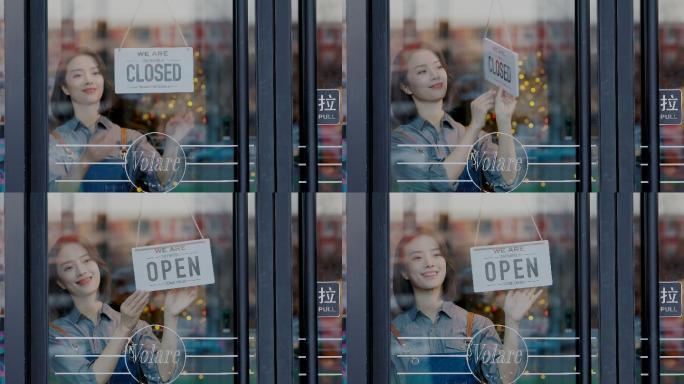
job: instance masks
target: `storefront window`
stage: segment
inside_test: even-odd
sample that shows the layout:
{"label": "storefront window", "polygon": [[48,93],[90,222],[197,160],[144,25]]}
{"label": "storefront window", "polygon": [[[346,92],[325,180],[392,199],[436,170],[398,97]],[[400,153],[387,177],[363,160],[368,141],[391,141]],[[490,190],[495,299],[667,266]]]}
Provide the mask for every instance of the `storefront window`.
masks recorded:
{"label": "storefront window", "polygon": [[[134,1],[97,3],[80,0],[49,1],[48,8],[48,69],[50,93],[49,162],[51,191],[122,192],[139,190],[160,191],[232,191],[237,182],[237,143],[234,136],[233,87],[232,2]],[[253,143],[250,148],[253,164],[255,147]],[[253,109],[256,100],[250,100]]]}
{"label": "storefront window", "polygon": [[[48,345],[50,382],[79,383],[96,377],[100,379],[156,382],[176,379],[180,382],[223,382],[234,375],[236,334],[233,327],[236,300],[232,286],[232,200],[229,194],[105,194],[62,194],[48,195],[49,212],[48,229],[50,284],[48,295],[50,316]],[[252,317],[250,337],[250,364],[255,364],[255,331]],[[197,249],[203,238],[210,244],[206,250]],[[254,287],[250,291],[250,304],[254,305]],[[169,247],[177,247],[177,251],[169,253]],[[170,284],[181,288],[166,289]],[[161,259],[154,254],[165,253]],[[249,278],[254,279],[252,267]]]}
{"label": "storefront window", "polygon": [[[317,1],[317,87],[319,91],[317,98],[318,118],[318,173],[319,181],[318,190],[322,192],[344,191],[346,155],[344,144],[346,122],[346,2],[342,0]],[[305,178],[301,172],[305,172],[306,163],[300,137],[299,102],[301,96],[296,88],[299,80],[299,71],[298,62],[300,55],[298,36],[299,23],[297,9],[297,2],[292,2],[293,19],[297,22],[293,29],[294,74],[293,133],[295,164],[294,178],[300,187],[306,183]]]}
{"label": "storefront window", "polygon": [[[659,88],[663,90],[671,90],[664,93],[665,99],[659,99],[659,104],[662,114],[673,114],[672,108],[681,110],[681,93],[684,86],[684,77],[681,72],[682,67],[681,60],[684,55],[684,18],[681,12],[682,6],[679,2],[666,0],[659,3]],[[660,189],[664,191],[681,192],[684,184],[684,141],[683,128],[680,112],[678,120],[674,114],[674,118],[661,122],[660,130],[661,140],[661,162],[660,166],[661,182]],[[640,135],[639,123],[637,123],[637,135]]]}
{"label": "storefront window", "polygon": [[[319,297],[318,287],[317,292],[318,305],[330,310],[329,312],[318,312],[318,383],[342,383],[346,381],[346,307],[346,294],[347,290],[346,279],[346,220],[345,195],[336,193],[322,193],[317,195],[317,280],[319,287],[323,289]],[[298,326],[299,322],[301,303],[299,303],[299,284],[295,284],[293,294],[295,326],[293,335],[300,335]],[[299,376],[303,376],[300,367],[306,357],[299,343],[294,343],[300,346],[296,351],[296,371]],[[294,241],[294,250],[296,256],[299,251],[298,228],[294,225],[295,232]],[[293,223],[297,223],[298,215],[295,208]],[[299,271],[298,261],[295,261],[295,271]],[[301,336],[297,336],[299,342],[305,341]],[[298,279],[303,277],[296,273]],[[337,301],[336,305],[330,301]]]}
{"label": "storefront window", "polygon": [[[677,193],[665,193],[659,195],[659,283],[658,296],[660,312],[660,382],[668,384],[681,382],[684,372],[681,368],[684,349],[684,322],[681,309],[682,297],[682,285],[684,281],[684,270],[681,263],[682,241],[682,233],[684,229],[684,213],[681,208],[684,197]],[[642,335],[641,340],[642,346],[646,339],[641,329],[644,317],[642,309],[643,282],[636,287],[635,335]],[[640,255],[643,239],[637,234],[635,238],[635,254]],[[639,223],[641,212],[639,204],[635,204],[635,223]],[[638,256],[635,268],[635,273],[638,279],[642,266],[641,260]],[[642,348],[637,348],[637,354],[643,360],[648,353]],[[637,377],[644,375],[642,366],[637,365]]]}
{"label": "storefront window", "polygon": [[[576,328],[574,198],[572,194],[445,195],[398,194],[391,194],[390,234],[392,298],[391,344],[392,378],[398,383],[450,383],[503,382],[540,383],[550,379],[555,383],[575,383],[579,373],[576,369],[577,354],[576,345],[578,333]],[[599,343],[592,336],[592,347],[595,351]]]}
{"label": "storefront window", "polygon": [[[575,119],[575,72],[574,1],[549,2],[532,0],[519,2],[494,1],[475,4],[464,1],[442,1],[424,2],[405,0],[390,3],[391,31],[391,78],[392,118],[391,165],[394,191],[416,192],[541,191],[575,191],[577,181],[577,125]],[[502,168],[502,161],[509,164]]]}

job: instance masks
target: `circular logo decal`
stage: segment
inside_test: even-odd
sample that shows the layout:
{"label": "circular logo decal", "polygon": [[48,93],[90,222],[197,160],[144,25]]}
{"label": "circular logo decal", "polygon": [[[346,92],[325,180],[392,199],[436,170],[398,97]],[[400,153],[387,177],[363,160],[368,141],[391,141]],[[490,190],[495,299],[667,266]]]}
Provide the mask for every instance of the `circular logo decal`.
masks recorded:
{"label": "circular logo decal", "polygon": [[[184,342],[175,331],[168,327],[161,325],[148,325],[135,332],[129,340],[125,349],[125,356],[124,361],[129,374],[139,383],[147,382],[147,380],[141,381],[139,376],[145,372],[140,368],[145,365],[154,365],[161,371],[163,368],[164,364],[169,364],[169,373],[170,377],[163,382],[167,383],[171,383],[176,380],[184,369],[186,361],[186,348]],[[161,332],[169,332],[176,340],[173,349],[162,349],[161,344]]]}
{"label": "circular logo decal", "polygon": [[[468,345],[466,353],[468,367],[472,375],[481,383],[487,381],[483,377],[474,371],[471,362],[475,363],[479,366],[496,365],[503,384],[510,384],[514,383],[521,377],[527,366],[528,360],[528,349],[525,341],[517,331],[504,325],[492,325],[482,329],[472,336],[472,340]],[[502,345],[496,336],[498,331],[505,328],[505,332],[511,332],[516,341],[517,347],[511,350],[504,350]]]}
{"label": "circular logo decal", "polygon": [[168,192],[174,189],[184,177],[186,169],[186,155],[179,142],[169,135],[159,132],[151,132],[137,138],[130,146],[125,156],[125,168],[128,179],[138,192]]}
{"label": "circular logo decal", "polygon": [[512,135],[504,133],[494,132],[480,137],[472,146],[468,156],[466,169],[472,182],[483,192],[492,192],[497,191],[508,192],[516,189],[525,179],[528,169],[528,155],[522,143]]}

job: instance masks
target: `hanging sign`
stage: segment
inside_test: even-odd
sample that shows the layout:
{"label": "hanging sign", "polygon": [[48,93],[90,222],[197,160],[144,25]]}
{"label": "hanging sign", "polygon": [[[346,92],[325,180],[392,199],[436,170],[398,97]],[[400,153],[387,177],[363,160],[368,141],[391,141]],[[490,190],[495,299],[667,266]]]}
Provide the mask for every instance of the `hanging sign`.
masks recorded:
{"label": "hanging sign", "polygon": [[472,275],[475,292],[483,292],[547,286],[552,285],[552,275],[548,240],[539,241],[471,247],[470,251]]}
{"label": "hanging sign", "polygon": [[682,125],[682,91],[679,89],[659,89],[659,119],[660,125]]}
{"label": "hanging sign", "polygon": [[682,282],[659,282],[660,313],[660,317],[682,317]]}
{"label": "hanging sign", "polygon": [[193,47],[169,47],[167,48],[121,48],[115,49],[115,93],[120,94],[169,93],[190,93],[194,91],[193,74]]}
{"label": "hanging sign", "polygon": [[515,97],[519,96],[519,80],[518,57],[517,53],[499,44],[488,38],[484,38],[483,43],[483,55],[484,77],[487,81],[501,88]]}
{"label": "hanging sign", "polygon": [[339,282],[317,282],[317,309],[318,317],[340,317],[340,286]]}
{"label": "hanging sign", "polygon": [[132,248],[132,253],[136,290],[153,291],[213,284],[215,280],[209,239],[196,240]]}

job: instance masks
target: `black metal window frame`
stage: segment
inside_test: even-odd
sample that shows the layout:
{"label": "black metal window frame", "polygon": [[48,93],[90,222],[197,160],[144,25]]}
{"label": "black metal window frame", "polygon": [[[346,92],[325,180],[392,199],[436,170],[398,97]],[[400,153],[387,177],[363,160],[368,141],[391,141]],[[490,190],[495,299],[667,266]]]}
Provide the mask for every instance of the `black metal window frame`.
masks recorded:
{"label": "black metal window frame", "polygon": [[[347,374],[351,382],[389,382],[390,263],[389,254],[389,109],[389,1],[347,0],[348,101],[346,210],[348,227]],[[6,297],[6,378],[10,383],[47,382],[47,134],[47,0],[5,1],[6,57],[6,181],[5,206],[7,243],[6,282],[12,293]],[[257,374],[263,383],[289,383],[293,381],[292,318],[292,274],[279,272],[292,270],[291,244],[292,164],[292,0],[256,0],[258,113],[256,218],[257,226]],[[633,241],[632,230],[634,187],[634,138],[630,133],[634,130],[633,19],[632,2],[598,1],[600,134],[599,191],[598,195],[600,324],[599,370],[602,382],[635,382]],[[641,196],[643,314],[642,340],[643,368],[647,382],[659,381],[659,336],[657,302],[658,266],[658,237],[659,135],[657,117],[658,67],[658,26],[657,1],[641,0],[643,135],[646,186]],[[576,0],[577,110],[580,184],[576,194],[578,371],[581,383],[591,381],[590,266],[590,47],[589,0]],[[299,0],[302,56],[300,88],[306,102],[301,114],[307,164],[305,193],[300,195],[302,250],[301,260],[303,313],[307,314],[301,331],[306,335],[307,382],[317,382],[316,318],[312,300],[315,288],[317,151],[311,148],[316,143],[315,102],[316,25],[314,0]],[[249,381],[247,275],[247,194],[249,190],[247,119],[249,112],[245,97],[235,97],[240,182],[234,195],[235,289],[237,299],[237,378],[243,384]],[[237,74],[247,74],[247,0],[234,0],[234,26],[235,68]],[[235,95],[247,95],[247,75],[236,76]]]}

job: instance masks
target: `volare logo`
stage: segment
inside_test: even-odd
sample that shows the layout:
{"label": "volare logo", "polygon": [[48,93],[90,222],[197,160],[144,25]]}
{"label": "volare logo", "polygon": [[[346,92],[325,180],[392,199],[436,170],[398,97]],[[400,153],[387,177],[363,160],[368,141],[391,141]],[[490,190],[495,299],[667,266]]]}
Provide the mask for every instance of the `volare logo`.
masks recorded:
{"label": "volare logo", "polygon": [[[516,382],[521,377],[527,366],[528,360],[528,349],[525,341],[521,335],[515,330],[504,325],[492,325],[482,329],[473,335],[472,339],[468,346],[466,353],[468,367],[473,376],[481,383],[485,382],[480,371],[483,367],[489,367],[494,366],[498,371],[502,384],[511,384]],[[498,342],[498,332],[503,330],[505,333],[505,345]]]}
{"label": "volare logo", "polygon": [[[165,383],[171,383],[179,377],[185,366],[187,354],[185,345],[182,339],[175,331],[168,327],[161,325],[149,325],[140,329],[133,334],[126,345],[124,362],[129,373],[138,383],[145,383],[151,380],[159,380]],[[160,341],[162,338],[156,333],[162,333],[168,338],[169,336],[175,339],[172,343],[164,344],[168,347],[164,347]],[[160,378],[144,377],[140,377],[141,374],[145,375],[149,372],[159,372]],[[143,365],[151,369],[142,369]]]}
{"label": "volare logo", "polygon": [[125,156],[125,168],[128,179],[138,192],[169,192],[178,186],[183,179],[186,171],[186,155],[180,143],[170,136],[160,132],[151,132],[137,138],[130,146]]}
{"label": "volare logo", "polygon": [[466,169],[471,180],[482,192],[502,191],[507,192],[512,191],[519,187],[527,175],[528,167],[528,155],[522,143],[513,136],[506,133],[494,132],[483,136],[474,143],[467,158],[468,165]]}

